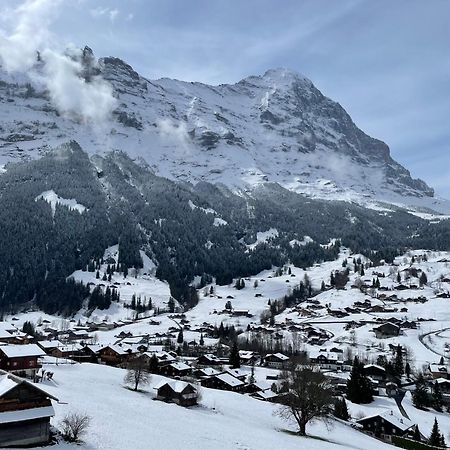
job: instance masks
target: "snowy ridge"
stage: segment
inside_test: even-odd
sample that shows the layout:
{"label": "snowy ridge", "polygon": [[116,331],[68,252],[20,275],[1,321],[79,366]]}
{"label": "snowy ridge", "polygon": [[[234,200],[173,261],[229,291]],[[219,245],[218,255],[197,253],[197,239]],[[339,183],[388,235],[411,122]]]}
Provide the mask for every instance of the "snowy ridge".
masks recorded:
{"label": "snowy ridge", "polygon": [[26,77],[16,77],[0,72],[0,79],[6,83],[0,87],[0,118],[2,122],[0,164],[19,158],[35,158],[50,148],[74,138],[90,154],[119,150],[146,161],[156,174],[176,180],[192,182],[206,181],[224,184],[236,190],[248,190],[262,183],[275,182],[289,189],[312,197],[356,202],[368,207],[380,208],[379,202],[410,207],[424,213],[436,212],[450,214],[450,201],[433,197],[433,190],[420,180],[413,180],[408,171],[392,159],[386,144],[368,136],[359,130],[342,107],[326,97],[307,78],[286,69],[273,69],[260,76],[250,76],[235,84],[212,86],[169,79],[147,80],[120,59],[109,57],[98,60],[101,75],[113,88],[118,101],[111,118],[93,126],[85,121],[78,122],[57,114],[46,93],[38,88],[28,90]]}

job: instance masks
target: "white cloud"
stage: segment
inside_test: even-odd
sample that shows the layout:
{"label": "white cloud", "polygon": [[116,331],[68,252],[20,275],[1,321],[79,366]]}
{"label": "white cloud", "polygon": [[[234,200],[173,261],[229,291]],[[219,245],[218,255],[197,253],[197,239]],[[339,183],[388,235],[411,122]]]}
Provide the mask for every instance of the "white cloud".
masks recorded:
{"label": "white cloud", "polygon": [[158,127],[160,135],[165,139],[182,145],[183,147],[187,147],[189,140],[189,138],[186,124],[184,122],[176,123],[169,119],[162,119],[157,122]]}
{"label": "white cloud", "polygon": [[92,9],[89,11],[92,17],[96,18],[105,17],[109,17],[110,20],[113,24],[120,12],[118,9],[113,9],[106,7],[99,7]]}
{"label": "white cloud", "polygon": [[[15,9],[0,11],[0,15],[4,11],[10,30],[1,30],[0,49],[0,59],[4,68],[8,71],[19,71],[27,73],[30,79],[47,89],[52,102],[61,114],[72,117],[85,122],[98,123],[105,120],[110,114],[114,108],[116,103],[111,86],[99,76],[95,76],[88,82],[81,76],[83,68],[81,61],[81,50],[72,49],[62,52],[48,29],[58,13],[63,0],[27,0]],[[37,50],[41,56],[42,64],[37,64]],[[96,64],[95,60],[91,63]]]}
{"label": "white cloud", "polygon": [[36,51],[43,46],[48,46],[51,40],[51,35],[48,28],[55,17],[57,9],[62,0],[27,0],[13,10],[5,9],[0,12],[4,17],[5,21],[11,29],[11,31],[1,30],[0,35],[0,54],[2,65],[9,71],[25,70],[31,68],[36,61]]}

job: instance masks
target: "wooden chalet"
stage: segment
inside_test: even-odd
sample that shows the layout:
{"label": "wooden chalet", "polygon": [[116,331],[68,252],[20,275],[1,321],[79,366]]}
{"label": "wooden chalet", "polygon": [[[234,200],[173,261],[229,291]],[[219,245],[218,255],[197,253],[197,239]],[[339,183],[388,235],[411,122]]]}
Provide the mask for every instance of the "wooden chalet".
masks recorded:
{"label": "wooden chalet", "polygon": [[0,346],[0,369],[22,376],[34,377],[36,373],[42,366],[40,358],[46,355],[44,351],[40,347],[35,344],[26,344],[24,345],[4,345]]}
{"label": "wooden chalet", "polygon": [[167,376],[172,377],[180,377],[189,375],[191,373],[192,369],[190,366],[182,362],[177,361],[179,362],[173,362],[169,364],[165,365],[160,368],[160,373]]}
{"label": "wooden chalet", "polygon": [[54,339],[56,340],[48,340],[38,341],[37,344],[47,355],[51,355],[54,350],[59,347],[64,347],[64,345],[61,341]]}
{"label": "wooden chalet", "polygon": [[404,436],[413,431],[415,426],[413,422],[406,418],[391,411],[388,410],[383,413],[377,414],[360,419],[356,421],[365,432],[376,437],[390,442],[393,436]]}
{"label": "wooden chalet", "polygon": [[54,416],[54,411],[51,400],[59,400],[33,384],[8,372],[0,370],[0,447],[23,446],[31,446],[40,445],[48,443],[50,436],[50,418]]}
{"label": "wooden chalet", "polygon": [[112,366],[117,366],[122,364],[128,361],[135,353],[132,348],[127,346],[113,345],[109,345],[99,350],[98,354],[100,359],[100,363]]}
{"label": "wooden chalet", "polygon": [[382,381],[386,380],[386,371],[384,367],[378,365],[372,364],[368,364],[363,367],[364,374],[374,380],[378,381]]}
{"label": "wooden chalet", "polygon": [[289,357],[281,353],[276,353],[274,354],[267,354],[265,357],[265,365],[268,367],[277,369],[281,369],[286,368],[289,362]]}
{"label": "wooden chalet", "polygon": [[274,392],[269,388],[268,389],[257,391],[249,395],[252,397],[259,400],[276,403],[280,400],[280,395]]}
{"label": "wooden chalet", "polygon": [[223,364],[223,363],[219,358],[212,354],[210,354],[200,355],[196,362],[197,367],[201,367],[218,366]]}
{"label": "wooden chalet", "polygon": [[15,344],[25,344],[29,342],[30,336],[17,329],[14,325],[4,322],[0,322],[0,343]]}
{"label": "wooden chalet", "polygon": [[400,333],[400,327],[397,325],[393,323],[389,322],[387,322],[373,329],[374,333],[375,331],[375,336],[380,339],[385,338],[395,337],[399,335]]}
{"label": "wooden chalet", "polygon": [[446,365],[442,364],[430,364],[429,367],[429,371],[433,378],[437,379],[441,378],[448,379],[448,369]]}
{"label": "wooden chalet", "polygon": [[256,364],[259,359],[260,358],[258,354],[252,351],[243,350],[239,350],[240,363],[243,365],[252,365]]}
{"label": "wooden chalet", "polygon": [[206,378],[212,376],[216,375],[220,373],[219,371],[213,368],[207,367],[203,368],[196,368],[198,369],[194,370],[193,375],[198,379]]}
{"label": "wooden chalet", "polygon": [[245,383],[227,372],[224,372],[219,374],[206,378],[201,381],[201,385],[205,387],[222,390],[237,392],[242,392],[245,386]]}
{"label": "wooden chalet", "polygon": [[156,399],[167,402],[174,403],[181,406],[192,406],[197,404],[198,395],[197,390],[192,384],[181,381],[170,380],[172,381],[161,381],[155,388],[157,392]]}

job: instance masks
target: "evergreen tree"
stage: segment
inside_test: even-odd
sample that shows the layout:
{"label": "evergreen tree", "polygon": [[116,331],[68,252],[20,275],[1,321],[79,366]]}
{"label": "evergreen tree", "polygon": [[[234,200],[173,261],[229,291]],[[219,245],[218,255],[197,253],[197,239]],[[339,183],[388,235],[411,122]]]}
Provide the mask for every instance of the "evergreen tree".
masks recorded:
{"label": "evergreen tree", "polygon": [[240,359],[238,346],[236,340],[233,344],[230,354],[229,359],[229,363],[231,367],[232,368],[239,368],[240,366]]}
{"label": "evergreen tree", "polygon": [[396,349],[396,354],[394,364],[394,371],[397,376],[399,376],[403,375],[404,371],[403,358],[402,346],[398,345]]}
{"label": "evergreen tree", "polygon": [[168,308],[170,313],[174,313],[175,309],[175,302],[173,298],[171,296],[168,302]]}
{"label": "evergreen tree", "polygon": [[411,373],[411,368],[409,362],[407,362],[405,366],[405,373],[408,379],[409,377],[410,379]]}
{"label": "evergreen tree", "polygon": [[430,405],[427,389],[426,382],[423,374],[419,374],[416,380],[415,385],[415,389],[412,394],[412,398],[414,406],[419,409],[424,409]]}
{"label": "evergreen tree", "polygon": [[149,367],[149,371],[152,373],[156,373],[159,371],[159,367],[158,360],[156,354],[153,354],[151,358],[150,357]]}
{"label": "evergreen tree", "polygon": [[338,418],[346,421],[349,419],[349,415],[348,410],[345,399],[343,397],[339,397],[335,399],[334,406],[334,416]]}
{"label": "evergreen tree", "polygon": [[326,290],[326,286],[324,281],[322,279],[321,286],[321,291],[325,291]]}
{"label": "evergreen tree", "polygon": [[443,403],[443,398],[441,390],[439,385],[437,381],[433,384],[432,393],[432,405],[434,409],[440,412],[442,411]]}
{"label": "evergreen tree", "polygon": [[438,423],[436,417],[435,419],[430,436],[428,440],[428,444],[431,446],[440,447],[444,446],[442,444],[444,443],[445,446],[445,440],[443,443],[443,437],[441,434]]}
{"label": "evergreen tree", "polygon": [[358,357],[355,357],[353,364],[352,369],[349,380],[347,382],[347,397],[351,402],[360,404],[364,404],[369,403],[373,401],[373,397],[372,388],[370,381],[364,373],[364,364],[359,361]]}
{"label": "evergreen tree", "polygon": [[400,283],[401,283],[401,275],[399,271],[397,274],[397,282]]}
{"label": "evergreen tree", "polygon": [[202,332],[201,334],[199,344],[200,346],[204,346],[204,340]]}
{"label": "evergreen tree", "polygon": [[183,332],[184,331],[180,330],[177,337],[177,342],[178,344],[182,344],[184,340],[183,333]]}
{"label": "evergreen tree", "polygon": [[418,442],[421,442],[421,436],[420,431],[418,425],[416,425],[414,429],[413,439]]}
{"label": "evergreen tree", "polygon": [[426,285],[428,281],[427,277],[425,273],[426,272],[422,272],[419,279],[420,286]]}

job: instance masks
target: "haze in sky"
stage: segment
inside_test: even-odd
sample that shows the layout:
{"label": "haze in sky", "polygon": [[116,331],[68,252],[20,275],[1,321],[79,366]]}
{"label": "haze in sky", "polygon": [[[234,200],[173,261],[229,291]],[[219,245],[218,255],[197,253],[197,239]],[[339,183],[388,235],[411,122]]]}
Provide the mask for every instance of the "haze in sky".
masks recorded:
{"label": "haze in sky", "polygon": [[[324,94],[341,103],[359,127],[370,135],[387,142],[394,158],[436,189],[437,194],[450,198],[450,26],[450,2],[446,0],[338,0],[245,0],[210,1],[205,0],[28,0],[29,4],[54,8],[54,17],[49,27],[60,43],[91,47],[97,56],[117,56],[128,62],[140,73],[148,78],[168,77],[214,84],[235,82],[249,75],[264,73],[268,68],[285,67],[295,70],[310,78]],[[17,6],[18,1],[2,0],[2,13]],[[7,21],[8,14],[1,14],[0,23]]]}

